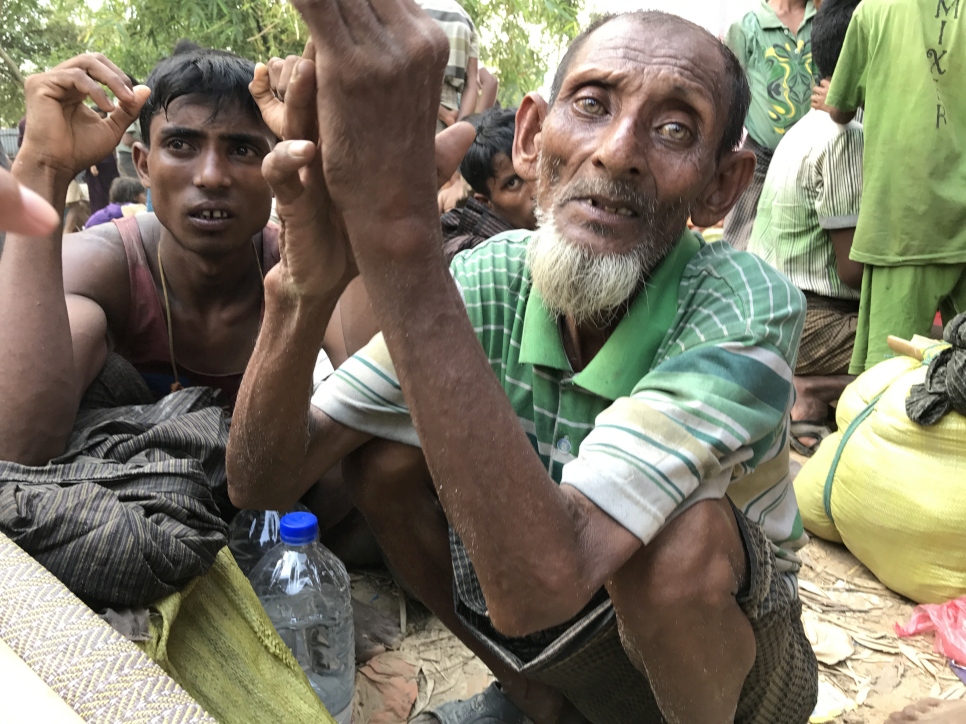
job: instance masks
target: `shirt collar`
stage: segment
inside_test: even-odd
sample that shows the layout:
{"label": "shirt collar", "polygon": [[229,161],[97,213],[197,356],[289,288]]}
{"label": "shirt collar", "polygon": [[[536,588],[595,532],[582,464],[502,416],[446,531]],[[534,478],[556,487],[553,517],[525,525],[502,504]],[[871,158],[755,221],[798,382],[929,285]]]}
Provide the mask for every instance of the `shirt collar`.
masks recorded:
{"label": "shirt collar", "polygon": [[[784,26],[773,8],[768,4],[767,0],[761,0],[759,7],[754,11],[763,30],[776,29],[784,28]],[[801,25],[796,31],[796,36],[807,21],[811,19],[816,13],[812,0],[808,0],[806,5],[805,14]]]}
{"label": "shirt collar", "polygon": [[[574,376],[574,383],[595,394],[611,400],[630,394],[631,390],[650,369],[654,358],[677,312],[678,290],[685,267],[703,243],[697,235],[685,230],[674,248],[655,270],[643,289],[631,303],[628,310],[602,348],[585,369]],[[535,287],[531,287],[526,307],[521,341],[520,362],[570,372],[571,366],[564,350],[557,318],[546,309],[541,295]]]}

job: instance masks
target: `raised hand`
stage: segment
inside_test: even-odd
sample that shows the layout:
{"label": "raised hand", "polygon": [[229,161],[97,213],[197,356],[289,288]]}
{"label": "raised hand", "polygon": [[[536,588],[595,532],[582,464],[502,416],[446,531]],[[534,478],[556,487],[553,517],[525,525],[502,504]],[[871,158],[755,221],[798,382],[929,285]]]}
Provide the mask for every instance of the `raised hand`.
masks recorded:
{"label": "raised hand", "polygon": [[421,227],[437,218],[436,195],[438,184],[435,160],[435,126],[444,70],[450,51],[444,32],[411,0],[294,0],[312,32],[316,53],[319,132],[325,178],[329,193],[342,214],[354,246],[374,242],[391,248],[395,234],[380,234],[389,227],[400,230],[398,222],[419,219]]}
{"label": "raised hand", "polygon": [[263,174],[276,195],[276,208],[282,227],[279,242],[281,261],[266,277],[266,285],[284,294],[305,298],[337,297],[357,273],[354,260],[341,217],[332,203],[326,188],[320,155],[316,144],[315,67],[311,60],[299,59],[287,73],[284,105],[281,110],[278,135],[284,138],[263,161]]}
{"label": "raised hand", "polygon": [[291,55],[283,59],[276,57],[271,58],[267,64],[260,63],[256,65],[253,79],[248,88],[260,110],[263,120],[269,128],[279,139],[288,140],[284,136],[285,112],[285,98],[296,67],[302,58],[313,61],[314,71],[315,48],[311,39],[307,43],[302,57]]}
{"label": "raised hand", "polygon": [[[151,93],[146,86],[131,87],[127,76],[102,54],[85,54],[71,59],[44,73],[29,76],[25,84],[26,106],[26,135],[14,167],[15,172],[26,170],[49,169],[63,177],[71,178],[80,171],[94,165],[114,150],[129,125],[136,119],[141,107]],[[107,115],[104,119],[85,104],[88,97]],[[116,103],[109,98],[103,85],[116,96]]]}

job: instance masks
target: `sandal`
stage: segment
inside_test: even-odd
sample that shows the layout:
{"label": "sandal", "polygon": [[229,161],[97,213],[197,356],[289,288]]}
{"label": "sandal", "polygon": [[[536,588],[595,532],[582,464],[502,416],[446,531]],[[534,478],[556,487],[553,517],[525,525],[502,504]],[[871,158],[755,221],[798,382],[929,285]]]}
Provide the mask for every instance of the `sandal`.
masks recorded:
{"label": "sandal", "polygon": [[[831,429],[825,421],[819,420],[792,420],[790,427],[790,444],[793,450],[806,457],[811,457],[818,448],[822,441],[831,434]],[[810,445],[801,442],[801,438],[812,438],[816,441]]]}
{"label": "sandal", "polygon": [[482,692],[468,699],[446,703],[425,712],[412,719],[410,724],[532,724],[530,719],[504,695],[498,683],[495,682]]}

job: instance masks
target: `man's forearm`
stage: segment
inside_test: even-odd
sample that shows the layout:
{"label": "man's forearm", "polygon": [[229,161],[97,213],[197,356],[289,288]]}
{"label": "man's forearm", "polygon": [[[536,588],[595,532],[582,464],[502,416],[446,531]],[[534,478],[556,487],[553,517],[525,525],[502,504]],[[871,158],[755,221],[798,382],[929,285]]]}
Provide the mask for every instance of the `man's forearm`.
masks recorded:
{"label": "man's forearm", "polygon": [[[549,476],[535,453],[483,352],[441,255],[431,254],[431,245],[425,245],[427,258],[387,259],[363,252],[359,264],[410,409],[447,518],[467,546],[480,578],[494,624],[505,632],[519,634],[561,622],[578,612],[595,591],[580,591],[580,541],[569,502]],[[438,223],[435,230],[427,225],[424,234],[438,234]],[[397,249],[405,246],[405,240],[398,239]]]}
{"label": "man's forearm", "polygon": [[267,286],[263,324],[238,394],[227,452],[227,465],[229,494],[234,504],[243,508],[282,509],[290,507],[327,468],[317,471],[305,470],[311,433],[309,412],[314,370],[326,327],[337,302],[338,296],[312,302],[303,302],[289,295],[274,292],[272,286]]}
{"label": "man's forearm", "polygon": [[[4,353],[0,358],[0,458],[26,464],[38,465],[61,453],[72,428],[79,398],[68,315],[64,292],[62,264],[62,228],[39,239],[8,233],[0,261],[0,339]],[[12,169],[19,182],[40,194],[62,215],[70,177],[30,162],[23,153]]]}
{"label": "man's forearm", "polygon": [[828,105],[828,111],[830,116],[834,122],[843,125],[847,124],[853,120],[857,114],[857,110],[845,111]]}
{"label": "man's forearm", "polygon": [[471,59],[468,65],[457,121],[464,119],[475,112],[479,97],[480,85],[478,71],[478,63],[475,59]]}

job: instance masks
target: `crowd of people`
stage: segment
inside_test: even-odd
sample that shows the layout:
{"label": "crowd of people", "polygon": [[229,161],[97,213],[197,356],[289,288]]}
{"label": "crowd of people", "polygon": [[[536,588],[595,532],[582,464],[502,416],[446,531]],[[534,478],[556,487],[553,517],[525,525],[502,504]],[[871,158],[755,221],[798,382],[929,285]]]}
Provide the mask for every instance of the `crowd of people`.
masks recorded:
{"label": "crowd of people", "polygon": [[[83,456],[89,471],[109,455],[83,411],[156,407],[169,438],[109,464],[136,478],[161,447],[204,459],[209,487],[195,495],[214,521],[204,531],[212,541],[238,508],[286,510],[301,499],[318,516],[323,542],[351,566],[386,563],[405,592],[422,602],[489,667],[498,681],[476,697],[420,715],[420,722],[648,722],[805,724],[817,701],[818,665],[802,625],[796,577],[805,536],[792,487],[788,449],[809,455],[834,426],[833,405],[855,376],[889,356],[887,335],[930,334],[934,320],[966,311],[966,208],[962,192],[966,48],[958,0],[764,0],[721,40],[677,16],[648,11],[600,17],[578,35],[561,59],[547,98],[533,91],[511,110],[496,104],[496,79],[480,67],[477,27],[455,0],[294,0],[312,34],[303,56],[255,63],[226,51],[182,43],[139,85],[108,58],[88,53],[27,79],[25,136],[10,173],[0,171],[6,241],[0,257],[0,458],[24,485],[68,484],[52,471],[67,452]],[[197,387],[215,391],[208,402],[231,432],[180,419],[172,401]],[[63,233],[69,189],[86,171],[92,212],[86,230]],[[895,714],[890,721],[963,722],[964,705],[925,701]],[[725,240],[708,244],[696,230],[723,222]]]}

